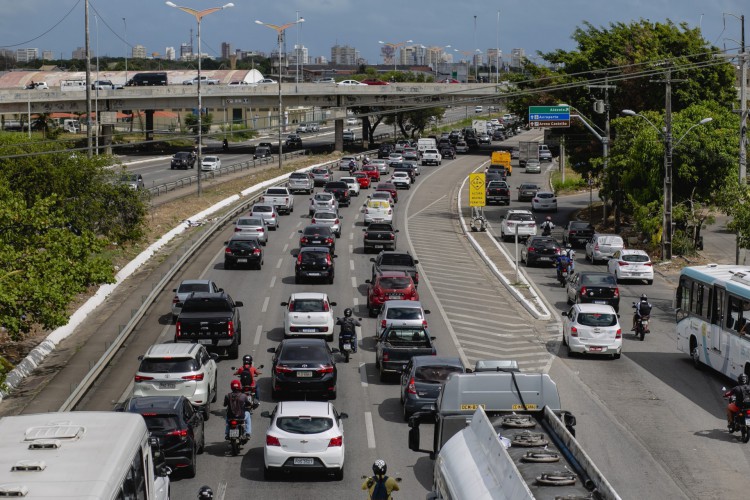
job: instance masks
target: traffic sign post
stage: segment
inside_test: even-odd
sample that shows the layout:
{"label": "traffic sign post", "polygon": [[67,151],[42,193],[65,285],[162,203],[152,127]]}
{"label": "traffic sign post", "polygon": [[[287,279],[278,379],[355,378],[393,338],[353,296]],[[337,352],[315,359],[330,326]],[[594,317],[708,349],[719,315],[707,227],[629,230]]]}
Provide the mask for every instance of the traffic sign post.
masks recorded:
{"label": "traffic sign post", "polygon": [[558,106],[530,106],[528,121],[530,127],[536,127],[561,128],[570,126],[570,107],[566,105]]}
{"label": "traffic sign post", "polygon": [[469,175],[469,201],[470,207],[484,207],[486,203],[485,178],[485,173],[473,173]]}

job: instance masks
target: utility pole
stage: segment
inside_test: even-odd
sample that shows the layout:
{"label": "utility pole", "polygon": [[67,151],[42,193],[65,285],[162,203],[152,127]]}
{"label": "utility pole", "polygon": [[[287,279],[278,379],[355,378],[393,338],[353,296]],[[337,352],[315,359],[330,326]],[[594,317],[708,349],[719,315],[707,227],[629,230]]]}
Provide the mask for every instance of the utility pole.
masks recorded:
{"label": "utility pole", "polygon": [[[740,187],[746,184],[746,178],[747,172],[746,167],[747,163],[746,150],[746,128],[748,111],[747,108],[747,63],[745,42],[744,15],[740,15],[741,27],[741,52],[740,56],[741,74],[740,97],[740,130],[739,181]],[[740,236],[739,231],[736,240],[736,264],[740,264],[741,253]]]}
{"label": "utility pole", "polygon": [[85,0],[85,45],[86,61],[85,65],[86,93],[86,105],[87,127],[87,155],[90,159],[93,155],[92,148],[91,112],[91,85],[90,81],[91,77],[90,58],[89,18],[89,0]]}
{"label": "utility pole", "polygon": [[664,163],[665,167],[664,186],[665,193],[664,204],[663,254],[662,256],[663,260],[671,260],[672,256],[672,196],[673,192],[672,171],[672,150],[673,146],[672,141],[672,130],[671,87],[672,82],[671,75],[671,67],[666,72],[665,113],[665,132],[664,136],[665,148],[665,154]]}
{"label": "utility pole", "polygon": [[[598,114],[605,113],[605,122],[604,137],[602,138],[603,170],[603,176],[606,180],[610,173],[608,168],[609,156],[610,132],[610,115],[609,90],[617,87],[613,85],[609,85],[608,80],[608,72],[605,71],[604,81],[604,85],[590,85],[589,88],[594,89],[604,89],[604,104],[603,109],[595,109]],[[617,184],[613,194],[613,203],[615,218],[615,232],[619,232],[620,227],[618,203],[619,193]],[[606,226],[607,218],[607,202],[603,203],[603,222]]]}

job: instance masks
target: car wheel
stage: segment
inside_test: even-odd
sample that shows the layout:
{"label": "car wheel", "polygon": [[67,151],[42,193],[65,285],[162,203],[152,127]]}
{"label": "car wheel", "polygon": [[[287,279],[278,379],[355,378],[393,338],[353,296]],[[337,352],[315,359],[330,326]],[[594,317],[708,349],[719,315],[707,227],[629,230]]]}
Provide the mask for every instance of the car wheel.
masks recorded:
{"label": "car wheel", "polygon": [[334,234],[336,235],[335,236],[337,239],[341,237],[341,233],[339,232]]}
{"label": "car wheel", "polygon": [[567,341],[564,333],[563,332],[562,340],[562,344],[565,346],[567,346]]}
{"label": "car wheel", "polygon": [[612,359],[619,359],[621,358],[621,354],[620,353],[616,353],[612,355]]}
{"label": "car wheel", "polygon": [[224,263],[224,269],[228,270],[232,269],[232,264],[230,262],[226,261]]}
{"label": "car wheel", "polygon": [[211,402],[210,404],[210,401],[203,406],[202,411],[203,419],[204,421],[208,421],[210,416]]}
{"label": "car wheel", "polygon": [[301,284],[302,282],[302,278],[300,276],[296,275],[295,276],[295,284]]}
{"label": "car wheel", "polygon": [[228,355],[230,359],[234,359],[234,360],[238,359],[239,355],[239,343],[236,343],[228,348]]}
{"label": "car wheel", "polygon": [[376,356],[375,364],[375,368],[378,369],[379,369],[380,365],[380,362],[378,357]]}
{"label": "car wheel", "polygon": [[193,448],[192,453],[192,458],[189,466],[185,468],[185,476],[188,478],[193,478],[196,476],[197,468],[197,452],[194,446]]}
{"label": "car wheel", "polygon": [[408,422],[412,414],[407,410],[407,406],[405,405],[404,404],[402,411],[403,420],[406,422]]}
{"label": "car wheel", "polygon": [[334,335],[332,334],[326,336],[326,341],[329,342],[333,342],[334,338]]}
{"label": "car wheel", "polygon": [[276,471],[272,468],[271,468],[264,466],[264,479],[267,480],[271,480],[275,479],[277,475]]}
{"label": "car wheel", "polygon": [[217,401],[218,397],[218,380],[215,379],[213,386],[213,396],[211,400],[211,402],[215,403]]}
{"label": "car wheel", "polygon": [[379,368],[379,379],[382,383],[383,382],[386,380],[386,373],[385,373],[383,365],[381,364]]}
{"label": "car wheel", "polygon": [[654,284],[653,283],[653,280],[651,279],[649,280],[647,280],[647,284],[650,285]]}
{"label": "car wheel", "polygon": [[334,274],[331,274],[328,280],[329,285],[334,283]]}
{"label": "car wheel", "polygon": [[198,450],[198,454],[203,454],[205,450],[205,425],[201,424],[202,429],[201,430],[201,441],[200,446]]}
{"label": "car wheel", "polygon": [[570,359],[571,358],[575,356],[575,354],[571,349],[569,345],[567,347],[567,355]]}

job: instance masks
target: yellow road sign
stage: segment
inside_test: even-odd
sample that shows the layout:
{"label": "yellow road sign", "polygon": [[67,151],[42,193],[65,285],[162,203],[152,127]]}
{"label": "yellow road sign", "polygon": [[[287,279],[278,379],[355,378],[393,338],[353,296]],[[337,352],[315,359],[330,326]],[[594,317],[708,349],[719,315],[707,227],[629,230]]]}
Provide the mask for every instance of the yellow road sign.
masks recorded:
{"label": "yellow road sign", "polygon": [[485,179],[485,173],[474,173],[469,175],[469,201],[471,207],[484,207],[486,202]]}

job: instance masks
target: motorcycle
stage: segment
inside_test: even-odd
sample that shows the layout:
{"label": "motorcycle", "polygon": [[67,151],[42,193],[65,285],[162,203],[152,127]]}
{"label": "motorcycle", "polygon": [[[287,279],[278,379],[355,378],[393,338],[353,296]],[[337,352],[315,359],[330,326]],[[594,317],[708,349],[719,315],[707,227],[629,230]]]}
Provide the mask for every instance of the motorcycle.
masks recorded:
{"label": "motorcycle", "polygon": [[[739,430],[741,435],[740,438],[743,443],[750,441],[750,408],[742,408],[741,410],[733,415],[732,421],[729,432],[733,433]],[[726,387],[721,387],[724,392],[723,397],[731,402],[736,404],[736,396],[727,391]]]}
{"label": "motorcycle", "polygon": [[343,353],[346,363],[349,363],[350,354],[353,353],[352,342],[356,342],[356,337],[347,335],[342,338],[342,348],[341,352]]}
{"label": "motorcycle", "polygon": [[229,437],[231,452],[233,456],[238,456],[241,447],[248,442],[245,431],[245,423],[243,419],[237,419],[231,418],[229,421]]}
{"label": "motorcycle", "polygon": [[228,143],[228,140],[226,139],[224,139],[222,145],[223,150],[227,151],[229,147]]}
{"label": "motorcycle", "polygon": [[[361,479],[366,480],[368,480],[368,488],[372,486],[373,483],[374,485],[375,477],[373,476],[363,475],[362,474]],[[394,480],[398,483],[402,482],[402,477],[393,477]],[[391,494],[389,498],[393,499],[393,494]]]}
{"label": "motorcycle", "polygon": [[[242,392],[248,396],[252,402],[252,409],[256,409],[260,405],[260,401],[257,396],[257,392],[256,387],[246,385],[242,385]],[[232,374],[236,376],[237,374],[237,368],[231,366]],[[259,370],[265,366],[262,364],[255,368]],[[257,374],[260,375],[260,373]]]}
{"label": "motorcycle", "polygon": [[549,236],[551,235],[552,227],[554,227],[550,224],[543,224],[542,232],[542,236]]}
{"label": "motorcycle", "polygon": [[[650,315],[643,315],[636,318],[635,331],[635,336],[640,338],[641,341],[645,340],[645,334],[650,333],[649,326],[650,319]],[[635,309],[637,308],[637,304],[634,302],[632,307]]]}
{"label": "motorcycle", "polygon": [[565,287],[568,277],[570,273],[570,263],[562,264],[558,267],[558,274],[557,278],[560,283],[561,287]]}

